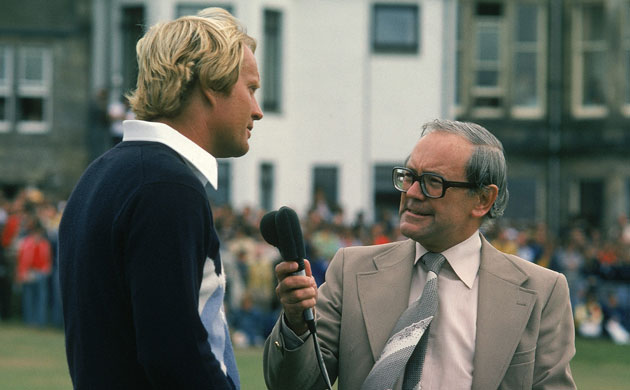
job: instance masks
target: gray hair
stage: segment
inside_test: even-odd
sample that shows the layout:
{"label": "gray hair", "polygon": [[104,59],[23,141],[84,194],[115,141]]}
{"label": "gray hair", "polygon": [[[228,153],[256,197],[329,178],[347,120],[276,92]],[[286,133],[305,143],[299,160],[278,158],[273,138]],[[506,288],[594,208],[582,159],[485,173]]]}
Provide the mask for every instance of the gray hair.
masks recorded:
{"label": "gray hair", "polygon": [[454,134],[465,138],[474,145],[474,151],[466,167],[467,180],[478,185],[478,190],[483,190],[486,185],[495,184],[498,188],[498,194],[494,203],[484,219],[492,219],[502,216],[507,205],[509,197],[507,186],[507,167],[502,144],[493,134],[483,127],[474,123],[438,119],[423,124],[421,137],[436,131]]}

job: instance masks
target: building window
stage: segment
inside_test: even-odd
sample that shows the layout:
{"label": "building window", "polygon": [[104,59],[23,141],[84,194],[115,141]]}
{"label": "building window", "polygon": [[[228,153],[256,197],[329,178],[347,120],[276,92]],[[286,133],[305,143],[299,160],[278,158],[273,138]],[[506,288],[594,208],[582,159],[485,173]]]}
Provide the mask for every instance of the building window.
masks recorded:
{"label": "building window", "polygon": [[419,50],[419,7],[415,5],[389,4],[375,4],[373,8],[372,47],[375,53],[417,53]]}
{"label": "building window", "polygon": [[461,87],[462,81],[464,46],[463,33],[464,29],[462,27],[462,5],[458,1],[456,11],[456,39],[455,72],[456,72],[455,79],[455,108],[457,113],[461,113],[461,108],[463,104],[462,89]]}
{"label": "building window", "polygon": [[49,49],[40,47],[28,46],[14,48],[10,46],[0,46],[0,132],[8,132],[13,128],[22,133],[43,133],[49,131],[51,127],[51,111],[52,56]]}
{"label": "building window", "polygon": [[505,87],[503,82],[504,78],[502,72],[506,68],[504,62],[503,48],[499,37],[505,36],[503,29],[503,22],[504,8],[502,4],[496,3],[478,3],[475,10],[474,37],[475,41],[473,63],[473,107],[479,116],[494,116],[499,115],[504,104]]}
{"label": "building window", "polygon": [[625,114],[630,116],[630,23],[627,22],[630,21],[630,1],[623,2],[623,9],[622,13],[623,17],[623,21],[621,25],[623,30],[622,37],[622,47],[623,67],[622,71],[623,89],[624,87],[623,94],[624,98],[623,102]]}
{"label": "building window", "polygon": [[544,27],[542,22],[544,18],[543,9],[534,3],[524,3],[515,5],[515,14],[514,49],[513,58],[514,64],[512,78],[512,114],[516,117],[539,117],[543,115],[545,85],[541,82],[544,80],[544,56],[541,55],[544,45],[543,37],[544,33]]}
{"label": "building window", "polygon": [[7,46],[0,46],[0,132],[7,132],[10,128],[10,124],[12,119],[10,115],[11,111],[10,106],[12,100],[11,98],[13,91],[13,77],[12,73],[13,67],[13,51]]}
{"label": "building window", "polygon": [[260,204],[263,210],[268,211],[272,209],[273,205],[274,176],[274,168],[273,164],[269,163],[262,163],[260,166]]}
{"label": "building window", "polygon": [[208,192],[209,199],[211,204],[219,206],[229,204],[230,200],[231,190],[231,166],[229,161],[218,160],[218,189],[214,189],[214,187],[210,186],[210,190]]}
{"label": "building window", "polygon": [[603,179],[596,179],[586,178],[581,180],[580,181],[580,216],[586,220],[591,226],[598,227],[602,226],[604,211],[604,206],[606,203],[604,200],[604,193],[605,183]]}
{"label": "building window", "polygon": [[263,110],[273,112],[281,112],[282,66],[282,12],[273,10],[264,10],[263,64],[262,86],[263,100]]}
{"label": "building window", "polygon": [[234,15],[232,6],[221,3],[192,4],[183,3],[177,4],[176,9],[176,18],[183,16],[190,15],[195,15],[201,10],[211,7],[215,7],[222,8]]}
{"label": "building window", "polygon": [[573,46],[573,89],[572,94],[574,115],[581,117],[600,117],[606,115],[605,86],[607,43],[605,35],[605,11],[603,3],[582,3],[574,7],[572,36]]}
{"label": "building window", "polygon": [[144,14],[144,7],[140,6],[127,6],[122,8],[122,19],[121,23],[122,43],[122,68],[121,72],[123,93],[135,89],[137,84],[138,68],[136,53],[136,46],[138,41],[144,34],[143,26],[145,22]]}
{"label": "building window", "polygon": [[503,218],[515,222],[530,222],[536,219],[538,215],[537,204],[538,179],[534,177],[514,177],[509,180],[508,184],[510,199],[504,214]]}
{"label": "building window", "polygon": [[314,168],[313,173],[313,204],[317,205],[319,201],[325,201],[331,212],[338,203],[338,168],[334,166],[319,166]]}
{"label": "building window", "polygon": [[473,117],[496,118],[508,114],[514,117],[540,118],[544,115],[545,104],[547,35],[546,28],[546,10],[544,2],[527,0],[510,2],[481,1],[477,2],[459,1],[457,13],[456,91],[455,102],[457,115],[469,115]]}

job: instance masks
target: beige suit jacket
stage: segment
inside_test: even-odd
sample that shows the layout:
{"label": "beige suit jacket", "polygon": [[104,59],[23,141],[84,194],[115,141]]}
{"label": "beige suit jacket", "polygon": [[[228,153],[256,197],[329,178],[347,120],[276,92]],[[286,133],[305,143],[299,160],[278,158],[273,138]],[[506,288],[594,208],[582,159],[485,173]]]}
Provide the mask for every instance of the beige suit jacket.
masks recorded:
{"label": "beige suit jacket", "polygon": [[[567,283],[563,275],[498,251],[482,237],[481,260],[479,272],[477,331],[473,369],[473,390],[507,389],[576,389],[568,364],[575,353],[574,340],[574,328]],[[378,246],[350,247],[339,250],[331,262],[326,274],[326,282],[320,287],[316,309],[317,330],[328,372],[333,382],[338,377],[338,390],[359,389],[382,350],[396,321],[408,305],[415,252],[415,241],[407,240]],[[264,375],[268,388],[284,390],[301,389],[324,389],[311,337],[297,350],[287,351],[278,321],[266,342],[264,354]]]}

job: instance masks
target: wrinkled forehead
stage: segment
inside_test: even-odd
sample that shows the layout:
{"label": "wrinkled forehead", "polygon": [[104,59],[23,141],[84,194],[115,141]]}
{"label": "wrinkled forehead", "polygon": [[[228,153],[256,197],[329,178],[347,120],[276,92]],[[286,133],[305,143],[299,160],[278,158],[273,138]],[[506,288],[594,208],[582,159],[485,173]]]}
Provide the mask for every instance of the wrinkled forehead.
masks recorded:
{"label": "wrinkled forehead", "polygon": [[445,163],[461,161],[468,162],[475,148],[473,144],[466,138],[460,135],[447,132],[442,132],[438,130],[424,135],[417,141],[411,152],[404,161],[405,166],[413,162],[429,160]]}
{"label": "wrinkled forehead", "polygon": [[465,138],[449,133],[433,133],[421,138],[415,145],[413,150],[405,161],[405,166],[413,170],[419,174],[424,173],[434,173],[442,176],[449,180],[462,180],[466,178],[466,171],[474,149],[472,144]]}

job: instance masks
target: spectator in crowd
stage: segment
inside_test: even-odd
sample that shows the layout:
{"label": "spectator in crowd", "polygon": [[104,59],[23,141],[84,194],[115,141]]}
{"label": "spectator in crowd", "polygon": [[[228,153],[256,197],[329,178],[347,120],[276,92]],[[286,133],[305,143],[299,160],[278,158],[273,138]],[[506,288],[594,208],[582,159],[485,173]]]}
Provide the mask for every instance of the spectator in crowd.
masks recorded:
{"label": "spectator in crowd", "polygon": [[498,237],[492,241],[492,245],[502,252],[516,255],[518,252],[518,247],[517,240],[518,234],[517,230],[511,227],[504,227],[499,230]]}
{"label": "spectator in crowd", "polygon": [[26,235],[20,242],[18,246],[17,265],[17,283],[22,287],[22,297],[23,319],[25,324],[42,327],[47,324],[49,288],[48,283],[52,267],[52,255],[51,246],[46,236],[45,230],[36,216],[29,216],[27,220]]}
{"label": "spectator in crowd", "polygon": [[19,242],[25,232],[24,228],[25,224],[27,208],[32,209],[27,200],[27,189],[25,188],[19,191],[13,200],[4,206],[6,209],[6,218],[0,236],[0,245],[2,248],[4,277],[0,277],[0,295],[1,314],[3,318],[8,319],[12,314],[12,305],[16,263],[17,265],[17,254]]}
{"label": "spectator in crowd", "polygon": [[312,208],[310,209],[314,212],[325,222],[331,222],[333,215],[333,207],[330,201],[326,196],[324,189],[320,187],[315,190]]}
{"label": "spectator in crowd", "polygon": [[552,268],[562,273],[566,276],[569,287],[572,307],[575,308],[579,302],[579,297],[583,295],[583,289],[584,287],[582,270],[586,261],[584,252],[585,242],[585,236],[581,227],[572,227],[564,242],[564,245],[557,249],[552,262]]}
{"label": "spectator in crowd", "polygon": [[630,333],[624,323],[627,316],[627,312],[624,312],[619,303],[617,294],[613,292],[609,292],[604,308],[604,327],[607,333],[615,344],[625,345],[630,344]]}
{"label": "spectator in crowd", "polygon": [[309,234],[312,247],[318,258],[327,259],[331,259],[339,248],[341,247],[341,242],[339,237],[332,224],[327,222],[322,222],[317,229]]}
{"label": "spectator in crowd", "polygon": [[602,334],[604,317],[602,308],[598,301],[595,291],[589,291],[585,300],[579,304],[574,310],[575,314],[576,328],[579,335],[589,338],[599,338]]}
{"label": "spectator in crowd", "polygon": [[57,254],[58,244],[58,230],[61,217],[61,212],[49,201],[45,201],[37,207],[37,212],[38,216],[46,232],[46,236],[51,245],[52,255],[52,268],[48,283],[49,297],[49,321],[51,325],[59,328],[63,327],[63,315],[60,283],[59,276],[59,263]]}
{"label": "spectator in crowd", "polygon": [[234,342],[235,346],[242,347],[261,346],[264,342],[264,334],[265,316],[260,307],[254,304],[254,300],[250,292],[246,292],[243,296],[240,305],[232,315],[232,324],[234,331]]}
{"label": "spectator in crowd", "polygon": [[385,244],[391,242],[390,237],[386,234],[385,227],[383,222],[377,222],[372,225],[371,232],[371,245],[378,245]]}
{"label": "spectator in crowd", "polygon": [[0,321],[6,320],[10,317],[11,295],[11,291],[12,285],[11,281],[13,272],[12,271],[12,267],[7,254],[5,254],[5,248],[2,241],[3,232],[8,218],[8,212],[10,204],[3,191],[0,189]]}

